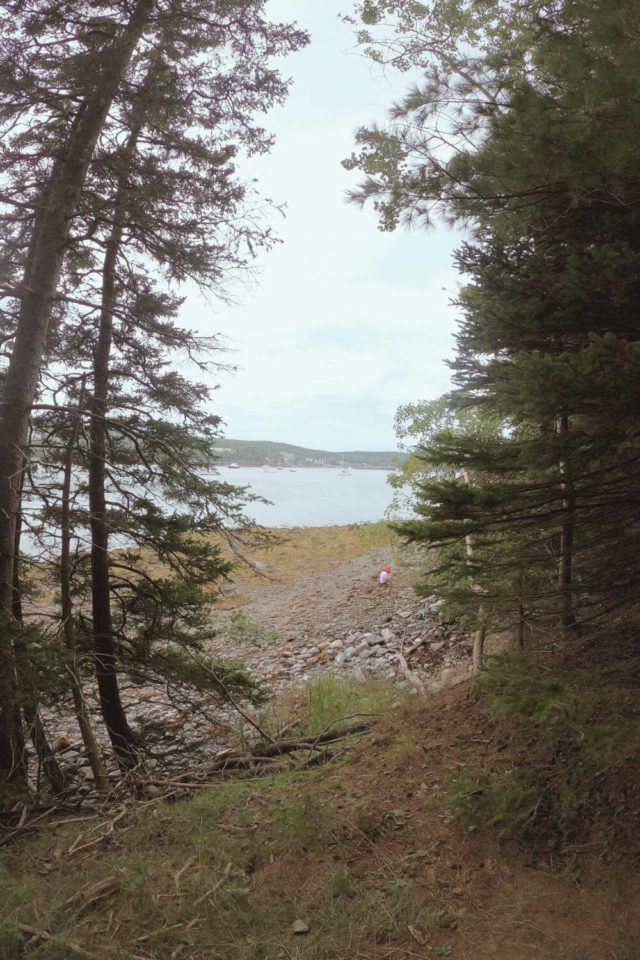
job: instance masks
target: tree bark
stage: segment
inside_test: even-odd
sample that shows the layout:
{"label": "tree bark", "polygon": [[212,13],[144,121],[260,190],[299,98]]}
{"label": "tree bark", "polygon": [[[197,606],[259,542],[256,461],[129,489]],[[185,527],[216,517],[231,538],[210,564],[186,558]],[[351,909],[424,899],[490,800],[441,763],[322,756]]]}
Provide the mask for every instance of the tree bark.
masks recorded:
{"label": "tree bark", "polygon": [[[472,663],[472,670],[474,675],[478,675],[482,669],[484,661],[484,649],[486,637],[485,610],[481,604],[478,613],[480,625],[474,636],[473,642]],[[470,559],[474,556],[473,538],[468,534],[465,538],[465,549],[468,558]],[[470,485],[471,481],[468,473],[463,467],[462,472],[466,484]],[[473,586],[474,591],[480,592],[480,588],[477,584]]]}
{"label": "tree bark", "polygon": [[[56,758],[37,707],[26,694],[23,698],[22,710],[27,732],[53,794],[60,794],[66,786],[66,780]],[[22,515],[21,511],[17,515],[14,553],[15,554],[12,605],[12,613],[15,620],[19,623],[23,622],[22,609],[22,594],[20,576],[20,545],[22,529]],[[18,680],[23,691],[27,684],[23,682],[18,668]],[[23,767],[26,772],[28,764],[25,750],[23,762]],[[22,483],[21,481],[19,496],[22,502]],[[17,642],[15,651],[19,652]]]}
{"label": "tree bark", "polygon": [[[58,284],[71,221],[78,204],[89,164],[118,87],[153,11],[155,0],[137,0],[127,25],[104,55],[101,68],[93,75],[92,86],[79,106],[66,141],[61,148],[40,198],[27,258],[16,335],[6,379],[0,428],[0,608],[10,614],[12,607],[15,529],[19,508],[19,489],[30,410],[33,403],[42,362],[52,302]],[[16,771],[16,757],[20,755],[20,731],[16,725],[18,690],[14,653],[10,639],[0,632],[0,778],[21,778],[24,772]]]}
{"label": "tree bark", "polygon": [[525,646],[525,628],[526,624],[525,613],[525,609],[523,604],[519,604],[518,611],[517,640],[517,648],[519,652],[523,651]]}
{"label": "tree bark", "polygon": [[[571,470],[568,461],[561,460],[559,466],[562,479],[561,487],[563,492],[561,537],[559,567],[559,583],[561,598],[561,622],[564,627],[573,627],[576,623],[573,598],[573,561],[575,522],[575,491],[571,475]],[[568,440],[569,428],[569,416],[563,415],[558,418],[556,425],[556,432],[564,440]]]}
{"label": "tree bark", "polygon": [[108,410],[111,347],[113,339],[113,323],[117,294],[117,264],[126,219],[130,166],[136,151],[145,113],[145,96],[151,88],[158,61],[157,56],[151,63],[133,119],[129,136],[122,155],[122,167],[115,192],[112,228],[106,247],[102,273],[101,307],[98,336],[93,359],[93,394],[91,402],[91,416],[88,482],[90,512],[92,609],[96,674],[102,713],[115,751],[120,761],[127,765],[135,756],[135,740],[128,723],[120,695],[116,667],[117,662],[111,610],[111,592],[109,562],[109,533],[105,493],[107,452],[105,420]]}
{"label": "tree bark", "polygon": [[76,640],[73,622],[73,609],[71,595],[71,560],[70,555],[71,533],[71,481],[73,462],[73,450],[79,427],[80,409],[74,420],[66,452],[64,468],[61,511],[61,545],[60,570],[61,612],[65,645],[71,656],[72,661],[69,668],[71,688],[75,712],[82,738],[98,790],[105,791],[109,789],[109,781],[87,711],[76,663]]}

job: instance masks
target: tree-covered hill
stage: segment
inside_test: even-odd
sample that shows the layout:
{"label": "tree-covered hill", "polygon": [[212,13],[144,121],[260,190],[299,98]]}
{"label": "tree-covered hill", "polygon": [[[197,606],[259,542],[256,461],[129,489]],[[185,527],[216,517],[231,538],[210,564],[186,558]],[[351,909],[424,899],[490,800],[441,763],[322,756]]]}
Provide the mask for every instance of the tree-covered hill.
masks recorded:
{"label": "tree-covered hill", "polygon": [[242,466],[260,466],[264,464],[279,465],[294,465],[301,467],[339,466],[343,463],[354,468],[393,470],[405,455],[397,451],[331,451],[301,447],[296,445],[272,441],[252,441],[224,438],[216,443],[216,453],[221,464],[237,463]]}

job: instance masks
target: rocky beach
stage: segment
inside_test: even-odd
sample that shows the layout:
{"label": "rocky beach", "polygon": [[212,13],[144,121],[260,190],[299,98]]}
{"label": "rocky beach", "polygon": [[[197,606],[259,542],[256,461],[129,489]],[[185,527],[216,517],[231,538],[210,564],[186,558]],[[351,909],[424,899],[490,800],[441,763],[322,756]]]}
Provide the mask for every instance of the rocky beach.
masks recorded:
{"label": "rocky beach", "polygon": [[[279,547],[253,558],[257,575],[242,569],[231,583],[221,604],[211,609],[214,634],[207,651],[216,659],[239,663],[268,690],[273,702],[303,689],[305,685],[329,676],[356,683],[372,680],[407,688],[422,696],[467,679],[471,665],[471,639],[444,615],[442,600],[436,596],[418,597],[414,588],[422,560],[415,552],[394,542],[370,544],[357,540],[362,527],[330,527],[293,530],[284,536]],[[177,771],[186,764],[218,756],[236,742],[243,719],[234,706],[206,700],[195,702],[187,692],[150,685],[140,687],[122,679],[123,701],[131,722],[152,746],[146,765],[159,771]],[[92,772],[77,736],[72,714],[59,709],[45,714],[53,742],[67,773],[75,774],[92,790]],[[381,585],[378,580],[380,570],[389,563],[393,570],[392,582]],[[98,703],[91,697],[89,711],[98,717]],[[111,747],[103,734],[101,746],[108,758]],[[115,778],[119,771],[112,757],[108,771]]]}

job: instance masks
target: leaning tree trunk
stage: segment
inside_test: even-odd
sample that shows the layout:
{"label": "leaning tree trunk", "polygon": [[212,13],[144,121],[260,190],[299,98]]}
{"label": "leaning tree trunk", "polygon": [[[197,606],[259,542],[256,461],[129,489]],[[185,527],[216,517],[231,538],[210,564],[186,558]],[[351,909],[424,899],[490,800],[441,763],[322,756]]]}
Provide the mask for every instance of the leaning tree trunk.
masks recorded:
{"label": "leaning tree trunk", "polygon": [[[24,276],[17,330],[5,384],[2,421],[0,425],[0,608],[10,614],[12,603],[15,529],[19,506],[19,487],[29,416],[41,367],[52,303],[58,284],[71,222],[79,201],[89,164],[115,95],[154,8],[155,0],[137,0],[127,25],[104,54],[101,68],[90,76],[91,87],[78,108],[66,142],[61,145],[49,179],[42,192],[31,239]],[[24,778],[24,769],[16,769],[16,761],[21,755],[21,732],[16,720],[18,689],[14,651],[9,638],[0,631],[0,778]]]}
{"label": "leaning tree trunk", "polygon": [[90,507],[92,612],[96,671],[102,713],[116,754],[121,763],[130,764],[135,758],[135,743],[120,696],[116,667],[117,662],[111,610],[111,590],[109,564],[109,533],[106,502],[106,473],[107,451],[105,419],[107,415],[114,313],[116,302],[117,264],[126,219],[129,184],[130,164],[135,155],[147,105],[146,97],[153,86],[153,79],[159,62],[157,56],[151,63],[134,115],[131,130],[121,158],[121,167],[115,194],[112,228],[106,247],[102,273],[101,307],[98,336],[93,359],[94,388],[92,397],[89,457],[89,503]]}

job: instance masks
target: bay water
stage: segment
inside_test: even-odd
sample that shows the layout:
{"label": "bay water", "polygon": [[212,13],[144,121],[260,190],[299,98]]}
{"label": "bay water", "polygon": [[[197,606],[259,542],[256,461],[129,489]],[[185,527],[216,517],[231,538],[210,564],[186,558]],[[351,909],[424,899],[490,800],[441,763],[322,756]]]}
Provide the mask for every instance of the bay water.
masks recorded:
{"label": "bay water", "polygon": [[269,472],[259,467],[236,468],[220,467],[219,474],[226,482],[249,487],[250,491],[271,501],[271,505],[252,503],[247,506],[246,514],[263,526],[274,527],[346,525],[353,523],[372,522],[382,519],[391,501],[393,492],[387,481],[389,473],[383,470],[354,469],[346,475],[335,468],[299,468],[292,473],[287,467]]}

